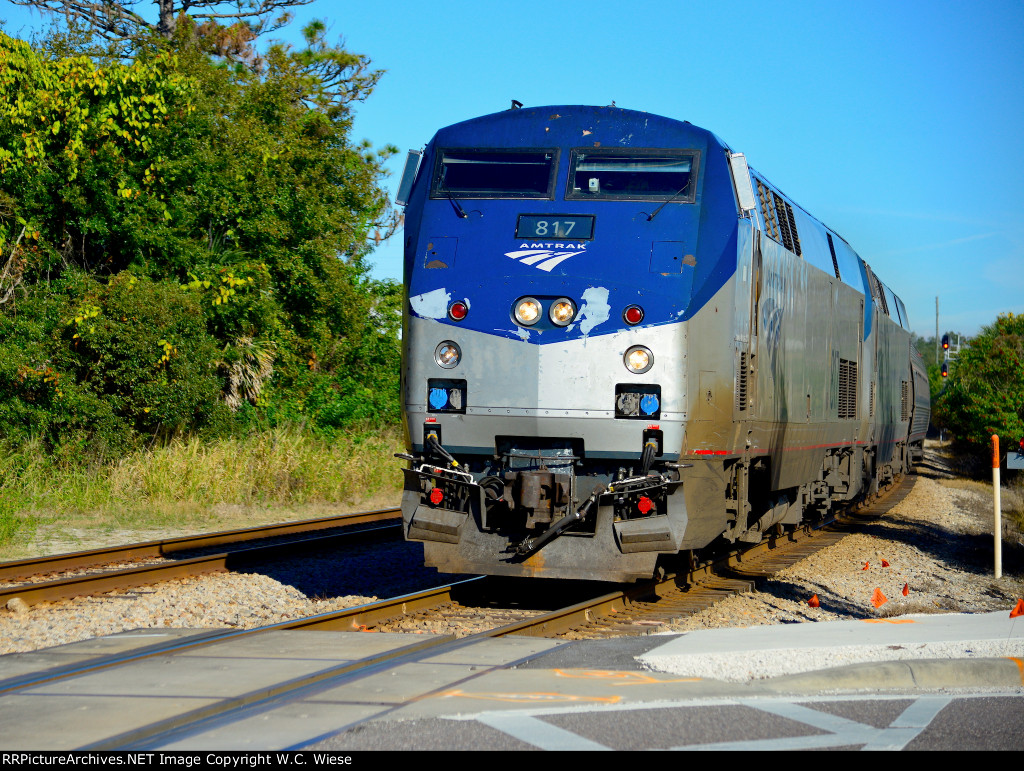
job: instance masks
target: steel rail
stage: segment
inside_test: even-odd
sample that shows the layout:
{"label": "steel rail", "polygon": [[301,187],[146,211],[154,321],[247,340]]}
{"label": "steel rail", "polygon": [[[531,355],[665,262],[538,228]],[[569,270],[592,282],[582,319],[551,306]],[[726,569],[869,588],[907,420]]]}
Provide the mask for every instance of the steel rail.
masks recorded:
{"label": "steel rail", "polygon": [[[441,635],[356,661],[342,664],[285,682],[246,693],[110,737],[80,748],[80,750],[131,750],[158,747],[183,739],[227,722],[241,719],[377,673],[386,667],[395,667],[469,647],[485,640],[517,634],[537,635],[575,623],[575,619],[595,608],[617,607],[634,592],[628,590],[612,593],[531,619],[501,626],[456,639],[451,635]],[[358,619],[368,620],[379,610],[384,613],[407,613],[449,601],[453,590],[487,578],[477,577],[456,584],[401,598],[397,598],[327,615],[337,617],[331,620],[314,617],[298,628],[360,628]],[[496,667],[485,667],[464,680],[475,679]]]}
{"label": "steel rail", "polygon": [[450,584],[354,607],[276,623],[250,629],[209,630],[189,638],[160,642],[130,651],[98,656],[84,661],[52,668],[43,671],[0,680],[0,694],[27,688],[157,656],[188,651],[214,644],[280,630],[315,629],[342,631],[365,631],[365,622],[372,619],[393,618],[406,612],[414,612],[450,601],[452,592],[459,587],[482,581],[485,577],[474,577]]}
{"label": "steel rail", "polygon": [[[682,574],[670,575],[646,584],[647,594],[654,601],[647,601],[640,587],[621,596],[613,595],[601,599],[600,606],[588,607],[585,602],[573,613],[573,622],[561,628],[555,625],[548,631],[536,633],[547,636],[591,625],[595,636],[646,634],[650,629],[640,630],[637,622],[684,617],[715,604],[726,597],[755,590],[758,580],[769,576],[848,536],[844,529],[856,524],[855,518],[873,518],[886,512],[909,494],[917,477],[905,476],[897,480],[870,500],[859,502],[840,514],[780,536],[773,536],[756,545],[721,555]],[[613,613],[616,623],[601,627]],[[527,630],[518,634],[535,633]]]}
{"label": "steel rail", "polygon": [[[209,705],[113,736],[80,748],[80,750],[126,750],[160,746],[218,725],[228,719],[236,719],[273,708],[377,673],[386,667],[395,667],[421,660],[426,656],[435,656],[470,647],[482,641],[517,633],[531,622],[518,622],[457,639],[451,635],[441,635],[355,661],[342,664],[284,682],[225,699]],[[452,589],[486,579],[479,577],[418,594],[374,604],[405,612],[448,601]],[[342,623],[342,627],[358,618],[368,618],[365,614],[370,606],[364,606],[351,613],[342,610],[337,616],[347,616],[349,621]],[[566,609],[547,614],[541,618],[556,617]],[[465,679],[472,679],[485,673],[489,667]],[[315,626],[330,628],[329,623],[319,622]],[[313,623],[298,628],[312,628]]]}
{"label": "steel rail", "polygon": [[375,527],[357,531],[310,536],[305,538],[267,545],[244,547],[231,551],[143,566],[92,573],[44,582],[28,583],[0,588],[0,606],[17,599],[29,606],[45,602],[50,602],[114,591],[132,589],[177,578],[206,575],[310,550],[351,546],[355,543],[385,538],[398,540],[403,535],[400,521]]}
{"label": "steel rail", "polygon": [[0,582],[7,582],[26,578],[36,575],[54,573],[112,563],[163,557],[178,552],[327,529],[400,518],[400,508],[391,508],[374,511],[303,520],[248,528],[179,537],[20,560],[0,563]]}
{"label": "steel rail", "polygon": [[[306,630],[363,631],[381,621],[415,613],[453,601],[453,592],[485,581],[488,577],[478,576],[451,584],[354,607],[247,630],[230,630],[207,632],[188,639],[155,644],[126,653],[113,654],[0,681],[0,694],[34,686],[160,655],[171,654],[276,630]],[[658,588],[687,581],[731,584],[730,579],[722,579],[715,571],[725,564],[735,567],[739,565],[735,555],[731,555],[722,563],[707,563],[693,568],[684,576],[669,576],[658,582],[650,582],[606,594],[534,617],[461,638],[458,644],[469,644],[477,640],[510,635],[553,636],[609,613],[622,613],[631,603],[656,594]],[[319,681],[326,677],[354,672],[411,651],[425,650],[433,644],[450,643],[452,636],[443,636],[414,646],[318,673],[316,681],[298,681],[244,696],[232,709],[264,699],[279,696]],[[873,516],[882,513],[908,494],[912,487],[905,478],[902,484],[894,484],[875,500],[861,505],[858,516]],[[723,594],[735,594],[735,588],[725,587]],[[760,545],[767,550],[775,546],[766,542]],[[739,581],[751,587],[753,581]],[[159,730],[173,730],[170,725]]]}
{"label": "steel rail", "polygon": [[[368,627],[385,620],[412,614],[453,601],[453,593],[473,586],[487,580],[483,575],[433,588],[382,600],[351,608],[343,609],[245,630],[208,631],[194,637],[157,643],[124,653],[109,654],[31,674],[0,680],[0,694],[72,677],[156,656],[177,653],[227,641],[280,630],[366,631]],[[521,633],[529,624],[525,622],[518,622],[483,633],[498,636]],[[564,608],[537,618],[538,623],[553,623]]]}

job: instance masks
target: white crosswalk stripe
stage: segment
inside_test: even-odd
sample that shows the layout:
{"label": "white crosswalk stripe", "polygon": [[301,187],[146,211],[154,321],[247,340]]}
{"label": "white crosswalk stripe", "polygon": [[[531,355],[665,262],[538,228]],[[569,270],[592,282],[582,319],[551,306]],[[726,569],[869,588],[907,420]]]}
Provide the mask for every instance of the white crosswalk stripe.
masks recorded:
{"label": "white crosswalk stripe", "polygon": [[[814,709],[792,700],[780,699],[751,699],[729,700],[708,706],[740,705],[788,719],[825,733],[762,739],[680,745],[668,748],[677,751],[759,750],[763,751],[815,749],[858,746],[865,750],[899,751],[903,749],[920,734],[951,701],[953,697],[937,696],[923,696],[916,699],[887,727],[880,728]],[[524,742],[545,750],[607,750],[611,748],[540,719],[540,716],[563,714],[569,710],[549,707],[543,708],[487,712],[466,719],[474,719]],[[600,706],[589,709],[574,707],[573,712],[601,712],[682,707],[682,703],[655,703],[643,705]],[[697,707],[698,703],[690,702],[684,706]],[[878,697],[864,697],[871,701]]]}

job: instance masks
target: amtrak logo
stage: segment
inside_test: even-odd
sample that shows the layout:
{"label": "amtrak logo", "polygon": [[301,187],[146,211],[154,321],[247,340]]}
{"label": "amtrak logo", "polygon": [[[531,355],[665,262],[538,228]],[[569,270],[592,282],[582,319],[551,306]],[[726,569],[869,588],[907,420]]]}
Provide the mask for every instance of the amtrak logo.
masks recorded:
{"label": "amtrak logo", "polygon": [[506,256],[523,264],[532,266],[544,271],[549,272],[559,264],[573,256],[584,252],[587,248],[583,245],[556,243],[523,243],[519,250],[505,253]]}

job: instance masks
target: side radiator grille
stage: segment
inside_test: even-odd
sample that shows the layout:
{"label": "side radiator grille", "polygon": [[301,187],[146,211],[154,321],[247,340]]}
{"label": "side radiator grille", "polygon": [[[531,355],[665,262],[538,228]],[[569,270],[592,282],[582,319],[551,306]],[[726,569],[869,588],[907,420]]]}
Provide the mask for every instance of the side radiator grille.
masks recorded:
{"label": "side radiator grille", "polygon": [[748,406],[748,355],[746,351],[740,352],[737,365],[736,386],[736,408],[740,411],[746,411]]}
{"label": "side radiator grille", "polygon": [[857,362],[839,359],[838,419],[856,419],[857,415]]}
{"label": "side radiator grille", "polygon": [[911,411],[909,381],[901,381],[901,421],[906,421],[910,419],[910,411]]}
{"label": "side radiator grille", "polygon": [[762,213],[768,235],[776,241],[780,241],[779,226],[771,191],[769,190],[758,180],[757,183],[759,200],[761,205]]}
{"label": "side radiator grille", "polygon": [[786,204],[781,197],[773,193],[772,195],[774,200],[775,210],[778,216],[779,227],[783,246],[790,251],[795,251],[793,239],[790,228],[790,223],[786,211]]}
{"label": "side radiator grille", "polygon": [[801,245],[797,230],[796,222],[792,207],[788,202],[783,202],[786,212],[786,217],[788,221],[792,242],[790,249],[798,256],[802,255]]}
{"label": "side radiator grille", "polygon": [[758,196],[765,225],[765,230],[772,239],[782,244],[785,248],[799,256],[802,252],[796,224],[796,219],[791,205],[757,179]]}

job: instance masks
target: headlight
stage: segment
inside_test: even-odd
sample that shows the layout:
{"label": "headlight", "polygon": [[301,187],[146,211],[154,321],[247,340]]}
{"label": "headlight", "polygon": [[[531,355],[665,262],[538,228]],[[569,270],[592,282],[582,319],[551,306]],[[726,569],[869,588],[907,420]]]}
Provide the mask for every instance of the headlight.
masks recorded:
{"label": "headlight", "polygon": [[635,374],[642,374],[650,370],[653,365],[653,355],[651,351],[644,346],[633,346],[628,349],[624,356],[624,364],[629,371]]}
{"label": "headlight", "polygon": [[514,308],[514,316],[517,322],[524,326],[531,326],[535,324],[540,317],[542,310],[540,302],[534,298],[530,297],[525,297],[517,301]]}
{"label": "headlight", "polygon": [[457,366],[461,359],[461,350],[455,342],[451,341],[444,341],[437,346],[435,350],[435,360],[438,365],[445,369],[451,369]]}
{"label": "headlight", "polygon": [[549,310],[549,317],[552,323],[558,326],[566,326],[575,318],[576,310],[575,304],[567,298],[560,298],[553,303]]}

